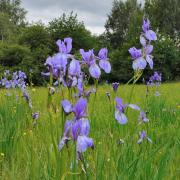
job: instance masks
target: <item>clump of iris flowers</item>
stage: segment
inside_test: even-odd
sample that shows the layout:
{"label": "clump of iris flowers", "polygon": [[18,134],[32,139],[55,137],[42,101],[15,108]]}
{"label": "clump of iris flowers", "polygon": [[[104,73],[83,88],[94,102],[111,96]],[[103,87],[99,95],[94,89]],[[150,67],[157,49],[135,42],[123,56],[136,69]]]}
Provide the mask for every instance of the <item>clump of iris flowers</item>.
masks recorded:
{"label": "clump of iris flowers", "polygon": [[146,68],[147,64],[147,62],[152,70],[153,68],[153,56],[151,54],[153,50],[153,45],[149,44],[152,42],[150,41],[156,41],[157,39],[156,33],[150,29],[150,21],[148,19],[144,19],[143,22],[142,29],[143,31],[140,36],[140,42],[142,46],[142,48],[140,49],[138,49],[135,47],[130,48],[129,51],[130,54],[132,59],[133,59],[133,63],[132,66],[135,71],[140,70],[142,70]]}
{"label": "clump of iris flowers", "polygon": [[159,96],[160,94],[158,91],[158,87],[160,86],[162,79],[162,74],[159,74],[159,73],[155,71],[153,75],[149,78],[149,81],[147,83],[147,88],[148,90],[149,86],[155,86],[156,89],[154,94],[155,96]]}
{"label": "clump of iris flowers", "polygon": [[6,88],[7,89],[14,88],[18,88],[22,89],[22,90],[26,88],[26,83],[25,81],[27,78],[26,74],[22,71],[16,71],[12,73],[11,74],[9,70],[5,70],[4,75],[1,79],[0,81],[0,85]]}
{"label": "clump of iris flowers", "polygon": [[123,102],[121,98],[117,97],[115,98],[116,104],[115,109],[116,107],[115,114],[115,118],[121,125],[125,125],[126,124],[128,120],[127,121],[127,116],[125,115],[125,111],[127,107],[129,107],[135,110],[140,111],[140,110],[139,106],[138,106],[134,104],[123,104]]}
{"label": "clump of iris flowers", "polygon": [[41,75],[47,76],[51,76],[55,79],[58,80],[53,84],[57,85],[60,83],[69,88],[74,87],[80,87],[80,83],[84,77],[85,76],[82,70],[83,67],[87,67],[89,71],[89,75],[93,78],[95,79],[99,79],[101,74],[101,70],[99,69],[103,69],[106,73],[110,73],[111,69],[111,66],[108,57],[108,52],[107,48],[101,48],[97,56],[95,55],[93,50],[85,51],[83,50],[85,49],[80,49],[80,51],[81,59],[77,59],[74,55],[70,54],[72,49],[72,38],[68,37],[69,38],[64,38],[64,40],[58,40],[56,43],[59,48],[59,52],[50,57],[47,58],[45,64],[44,64],[47,68],[48,72],[44,73],[43,71]]}
{"label": "clump of iris flowers", "polygon": [[60,141],[58,146],[60,151],[62,149],[64,145],[68,143],[71,139],[75,141],[73,142],[76,142],[76,150],[78,159],[81,159],[81,154],[85,152],[88,147],[94,148],[94,146],[93,139],[88,137],[90,130],[90,126],[89,121],[87,117],[87,101],[86,99],[81,97],[77,102],[75,105],[71,104],[68,100],[63,100],[61,103],[61,104],[66,115],[73,113],[73,118],[70,120],[65,121],[64,130],[63,136]]}

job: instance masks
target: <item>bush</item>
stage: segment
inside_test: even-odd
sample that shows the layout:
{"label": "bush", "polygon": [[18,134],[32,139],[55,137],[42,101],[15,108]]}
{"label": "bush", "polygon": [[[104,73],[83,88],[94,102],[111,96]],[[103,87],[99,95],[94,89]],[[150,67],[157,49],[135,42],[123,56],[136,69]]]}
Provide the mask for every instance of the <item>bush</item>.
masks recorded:
{"label": "bush", "polygon": [[8,68],[15,69],[21,69],[25,71],[26,70],[27,72],[27,68],[29,68],[31,66],[32,58],[30,50],[28,47],[25,47],[20,45],[14,44],[16,45],[2,44],[0,46],[0,64],[6,69],[10,69]]}

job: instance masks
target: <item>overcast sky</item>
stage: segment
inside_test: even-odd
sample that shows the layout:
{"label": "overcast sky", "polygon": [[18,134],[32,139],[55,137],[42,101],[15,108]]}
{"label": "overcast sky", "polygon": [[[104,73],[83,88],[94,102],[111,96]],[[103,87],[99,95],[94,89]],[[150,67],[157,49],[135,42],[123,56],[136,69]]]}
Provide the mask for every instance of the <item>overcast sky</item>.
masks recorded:
{"label": "overcast sky", "polygon": [[40,20],[44,23],[46,24],[54,18],[61,16],[63,12],[68,13],[72,11],[76,12],[79,20],[84,22],[87,29],[89,29],[92,33],[99,34],[103,32],[104,30],[104,25],[107,18],[107,14],[109,14],[111,10],[113,0],[22,0],[22,6],[28,11],[27,16],[27,20],[30,22],[36,22]]}

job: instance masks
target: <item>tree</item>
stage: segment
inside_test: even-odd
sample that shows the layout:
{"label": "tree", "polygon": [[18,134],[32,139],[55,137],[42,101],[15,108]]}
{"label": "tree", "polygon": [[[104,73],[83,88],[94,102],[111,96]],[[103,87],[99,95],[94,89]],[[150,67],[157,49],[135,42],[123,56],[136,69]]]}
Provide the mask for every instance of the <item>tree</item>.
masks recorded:
{"label": "tree", "polygon": [[145,5],[144,9],[146,14],[148,15],[151,20],[154,27],[158,28],[160,32],[169,35],[174,38],[175,36],[179,36],[180,34],[180,0],[145,0]]}
{"label": "tree", "polygon": [[38,48],[42,48],[45,47],[50,48],[52,41],[51,43],[51,38],[49,33],[47,29],[44,25],[39,23],[40,24],[36,24],[30,25],[26,27],[21,30],[21,33],[19,37],[19,43],[25,45],[25,46],[29,46],[32,51],[33,51]]}
{"label": "tree", "polygon": [[21,0],[0,0],[0,12],[2,13],[6,13],[9,17],[11,22],[15,24],[16,25],[21,25],[25,23],[25,19],[26,11],[25,9],[21,7]]}
{"label": "tree", "polygon": [[18,45],[17,44],[11,45],[4,43],[0,45],[0,63],[3,68],[4,66],[4,69],[21,70],[25,70],[23,71],[27,72],[29,67],[31,67],[32,57],[32,55],[29,48]]}
{"label": "tree", "polygon": [[[136,28],[140,26],[138,26],[139,22],[136,19],[137,15],[141,16],[142,18],[142,12],[141,5],[137,3],[137,0],[127,0],[126,2],[119,0],[114,0],[111,12],[108,16],[108,18],[105,24],[106,32],[106,34],[109,40],[112,47],[115,48],[116,48],[122,45],[125,39],[126,40],[129,34],[130,35],[135,35],[132,33],[137,33],[137,29],[134,28]],[[134,29],[131,33],[128,33],[130,26],[133,22],[133,25],[131,29],[131,31],[133,27]]]}
{"label": "tree", "polygon": [[15,25],[9,20],[9,16],[8,15],[4,13],[0,13],[0,38],[1,42],[7,41],[11,41],[14,40],[14,36],[13,34],[15,33],[16,29]]}
{"label": "tree", "polygon": [[[72,11],[69,15],[66,15],[65,13],[60,17],[55,19],[49,23],[48,29],[54,42],[55,43],[58,39],[62,39],[66,37],[72,37],[73,39],[73,51],[76,51],[80,49],[81,48],[83,48],[87,50],[92,48],[96,48],[96,37],[93,37],[90,32],[85,27],[83,22],[79,22],[77,18],[77,14],[74,15]],[[56,45],[54,45],[54,51],[58,50],[57,49]]]}
{"label": "tree", "polygon": [[52,54],[52,44],[55,42],[52,42],[50,35],[50,34],[47,29],[43,24],[33,24],[35,25],[31,25],[22,29],[21,35],[19,37],[19,43],[22,45],[30,48],[32,56],[31,67],[28,67],[32,69],[33,73],[32,75],[33,75],[32,79],[35,84],[42,84],[42,79],[41,72],[44,71],[44,63],[47,57],[51,54]]}

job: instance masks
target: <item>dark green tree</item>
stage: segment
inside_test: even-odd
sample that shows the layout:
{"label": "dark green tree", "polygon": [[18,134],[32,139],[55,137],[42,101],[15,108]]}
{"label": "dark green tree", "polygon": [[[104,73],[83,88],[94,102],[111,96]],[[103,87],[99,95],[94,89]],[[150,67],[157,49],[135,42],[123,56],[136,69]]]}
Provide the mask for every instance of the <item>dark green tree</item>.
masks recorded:
{"label": "dark green tree", "polygon": [[32,60],[32,55],[29,48],[19,45],[16,44],[12,45],[4,43],[2,44],[0,44],[0,64],[1,68],[0,69],[3,70],[7,69],[14,70],[22,70],[26,72],[26,73],[28,72],[28,68],[31,66]]}
{"label": "dark green tree", "polygon": [[163,33],[170,35],[172,37],[180,36],[180,0],[145,0],[145,5],[144,10],[146,14],[151,20],[153,26],[159,29],[160,32]]}
{"label": "dark green tree", "polygon": [[[137,3],[137,0],[128,0],[124,2],[125,1],[118,0],[114,0],[111,12],[108,16],[108,18],[105,24],[106,32],[107,37],[110,42],[111,46],[114,48],[116,48],[122,45],[124,41],[128,38],[128,35],[134,36],[135,33],[136,35],[138,31],[137,30],[139,22],[136,15],[141,16],[141,20],[142,18],[142,12],[141,5]],[[130,28],[131,25],[131,33],[128,33]]]}
{"label": "dark green tree", "polygon": [[36,84],[40,84],[42,83],[42,79],[41,72],[44,71],[45,67],[44,68],[44,63],[47,57],[52,54],[52,49],[51,51],[52,45],[54,43],[51,39],[50,34],[47,29],[43,24],[35,24],[24,28],[22,31],[20,36],[19,37],[19,43],[22,45],[30,48],[31,52],[33,58],[32,59],[31,66],[30,64],[29,69],[32,69],[33,73],[33,82]]}
{"label": "dark green tree", "polygon": [[[97,43],[96,37],[92,36],[90,32],[85,27],[83,22],[79,22],[77,18],[77,14],[73,14],[73,12],[72,12],[68,15],[64,14],[58,18],[55,19],[49,23],[48,29],[54,42],[55,43],[58,39],[62,39],[66,37],[72,37],[73,39],[73,51],[76,51],[80,49],[81,48],[87,49],[96,48]],[[54,45],[54,51],[58,50],[57,49],[56,45]]]}

